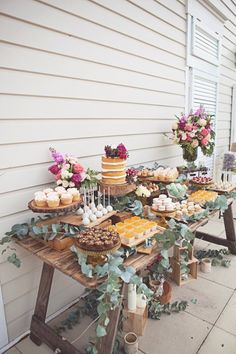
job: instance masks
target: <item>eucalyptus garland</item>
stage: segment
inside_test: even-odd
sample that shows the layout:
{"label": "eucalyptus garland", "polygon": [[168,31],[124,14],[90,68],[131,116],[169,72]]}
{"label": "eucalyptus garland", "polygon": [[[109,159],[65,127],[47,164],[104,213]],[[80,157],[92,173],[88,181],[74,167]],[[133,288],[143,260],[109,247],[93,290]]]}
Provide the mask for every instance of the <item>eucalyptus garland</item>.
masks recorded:
{"label": "eucalyptus garland", "polygon": [[107,334],[106,329],[109,323],[109,312],[117,307],[122,305],[122,301],[121,288],[122,284],[121,280],[126,283],[130,283],[131,282],[137,285],[140,292],[144,293],[145,295],[150,296],[152,292],[142,281],[136,274],[135,276],[136,270],[132,267],[126,267],[123,265],[124,259],[121,257],[123,253],[118,251],[112,254],[107,255],[107,262],[102,265],[98,265],[94,266],[87,263],[87,256],[79,251],[74,245],[70,248],[77,256],[80,267],[83,274],[90,278],[97,275],[97,278],[104,278],[104,281],[98,286],[97,290],[99,291],[97,311],[98,315],[98,319],[96,329],[96,336],[90,344],[87,352],[94,354],[98,354],[98,349],[99,339]]}

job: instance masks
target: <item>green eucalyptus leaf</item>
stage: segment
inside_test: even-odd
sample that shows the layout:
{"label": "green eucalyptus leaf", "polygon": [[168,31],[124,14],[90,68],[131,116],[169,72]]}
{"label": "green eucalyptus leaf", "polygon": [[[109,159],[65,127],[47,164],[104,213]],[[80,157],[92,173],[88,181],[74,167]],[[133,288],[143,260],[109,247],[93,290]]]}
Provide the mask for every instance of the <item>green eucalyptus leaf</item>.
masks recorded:
{"label": "green eucalyptus leaf", "polygon": [[105,327],[104,327],[99,324],[98,325],[96,329],[96,333],[99,338],[105,336],[107,333]]}

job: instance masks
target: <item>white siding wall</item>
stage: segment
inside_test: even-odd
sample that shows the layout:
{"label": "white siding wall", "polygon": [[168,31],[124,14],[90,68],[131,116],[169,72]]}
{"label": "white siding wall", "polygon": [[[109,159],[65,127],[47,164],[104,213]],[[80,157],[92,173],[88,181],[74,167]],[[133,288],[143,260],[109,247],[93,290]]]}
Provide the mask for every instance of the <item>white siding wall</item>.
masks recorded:
{"label": "white siding wall", "polygon": [[236,42],[236,5],[235,1],[229,0],[220,0],[226,6],[229,11],[229,20],[225,21],[224,31],[224,35],[222,41],[222,47],[220,80],[219,97],[219,111],[217,151],[219,153],[229,150],[230,134],[230,124],[232,109],[232,88],[236,83],[236,68],[235,64]]}
{"label": "white siding wall", "polygon": [[[162,133],[168,131],[174,115],[184,110],[186,21],[184,1],[170,0],[120,0],[116,1],[104,0],[44,0],[0,0],[0,7],[0,155],[0,226],[1,234],[16,222],[22,222],[28,218],[27,203],[35,191],[53,180],[47,171],[50,160],[48,148],[52,146],[63,152],[70,152],[80,157],[83,165],[98,168],[104,145],[122,142],[130,149],[129,164],[151,163],[156,160],[174,165],[180,162],[181,151],[163,138]],[[41,261],[19,248],[23,264],[19,270],[8,264],[5,257],[1,257],[0,272],[8,329],[10,341],[29,328],[30,318],[35,301],[41,266]],[[57,273],[53,289],[53,300],[50,304],[50,314],[78,296],[82,289],[75,282]],[[222,107],[224,120],[229,121],[229,104],[224,102]],[[229,100],[229,86],[222,86],[226,90],[224,100]],[[227,39],[225,51],[231,55]],[[233,65],[227,57],[226,66]]]}

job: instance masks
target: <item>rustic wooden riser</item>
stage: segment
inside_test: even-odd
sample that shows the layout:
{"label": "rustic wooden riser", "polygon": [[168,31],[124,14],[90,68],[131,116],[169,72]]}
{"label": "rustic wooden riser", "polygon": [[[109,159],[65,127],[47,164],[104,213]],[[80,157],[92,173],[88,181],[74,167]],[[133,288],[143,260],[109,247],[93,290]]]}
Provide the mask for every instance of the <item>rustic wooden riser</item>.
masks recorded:
{"label": "rustic wooden riser", "polygon": [[[66,216],[65,216],[59,219],[61,223],[69,224],[74,226],[78,226],[82,225],[82,220],[81,216],[74,214]],[[91,228],[97,226],[103,222],[109,219],[117,213],[117,211],[113,210],[113,211],[108,213],[102,217],[91,223],[85,226],[87,228]]]}

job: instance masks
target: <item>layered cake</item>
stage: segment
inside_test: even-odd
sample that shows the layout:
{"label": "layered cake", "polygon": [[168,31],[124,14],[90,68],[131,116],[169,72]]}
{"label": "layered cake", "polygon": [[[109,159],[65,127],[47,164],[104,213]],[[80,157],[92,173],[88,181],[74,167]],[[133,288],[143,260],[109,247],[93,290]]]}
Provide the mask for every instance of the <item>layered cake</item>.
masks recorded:
{"label": "layered cake", "polygon": [[81,232],[79,236],[76,240],[77,245],[82,249],[88,251],[108,251],[114,248],[115,247],[120,245],[120,239],[119,234],[115,231],[109,231],[101,229],[91,228],[89,230],[85,230]]}
{"label": "layered cake", "polygon": [[124,145],[120,143],[117,147],[105,146],[105,156],[102,156],[102,182],[106,184],[122,184],[126,183],[126,174],[125,170],[126,166],[126,160],[128,157],[128,152]]}

